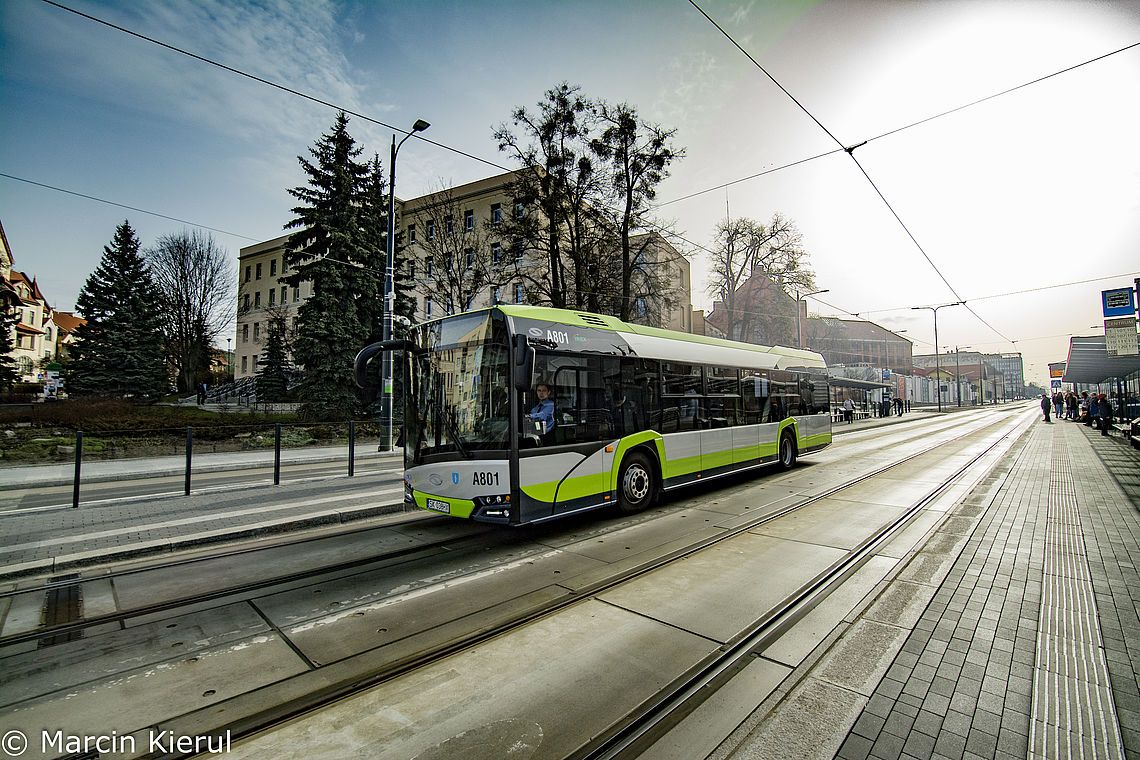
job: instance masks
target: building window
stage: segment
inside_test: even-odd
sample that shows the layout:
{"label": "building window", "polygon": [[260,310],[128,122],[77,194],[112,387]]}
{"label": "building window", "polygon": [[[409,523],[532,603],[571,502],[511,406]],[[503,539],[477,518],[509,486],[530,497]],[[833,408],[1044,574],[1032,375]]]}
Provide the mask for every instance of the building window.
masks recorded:
{"label": "building window", "polygon": [[524,300],[524,288],[522,284],[516,283],[514,287],[514,302],[517,304],[522,304]]}
{"label": "building window", "polygon": [[434,268],[433,265],[433,260],[430,256],[425,263],[425,271],[427,277],[432,277]]}
{"label": "building window", "polygon": [[242,373],[248,373],[248,356],[241,356],[241,369]]}
{"label": "building window", "polygon": [[280,292],[280,302],[283,306],[286,302],[287,298],[287,286],[282,286]]}
{"label": "building window", "polygon": [[501,261],[501,244],[497,243],[493,243],[491,247],[492,257],[492,263],[497,266]]}
{"label": "building window", "polygon": [[247,343],[249,339],[249,323],[242,325],[242,342]]}
{"label": "building window", "polygon": [[454,302],[452,297],[448,295],[446,303],[446,314],[451,316],[454,312]]}
{"label": "building window", "polygon": [[275,306],[276,293],[276,289],[270,289],[268,292],[268,306]]}
{"label": "building window", "polygon": [[515,248],[514,255],[514,259],[516,266],[522,265],[523,261],[523,247],[519,246]]}
{"label": "building window", "polygon": [[497,286],[492,288],[492,304],[498,305],[497,304],[501,303],[501,288]]}
{"label": "building window", "polygon": [[300,286],[294,286],[292,290],[292,299],[294,303],[299,302],[300,298]]}
{"label": "building window", "polygon": [[474,210],[466,210],[464,213],[464,227],[466,232],[470,232],[474,230]]}
{"label": "building window", "polygon": [[250,294],[244,294],[243,306],[244,310],[250,310]]}
{"label": "building window", "polygon": [[253,338],[255,343],[260,342],[260,323],[256,322],[254,323]]}
{"label": "building window", "polygon": [[424,300],[424,312],[426,317],[431,317],[433,312],[433,300],[431,296],[426,296]]}
{"label": "building window", "polygon": [[245,270],[244,282],[249,282],[251,279],[251,265],[246,265]]}
{"label": "building window", "polygon": [[408,275],[410,279],[414,280],[416,276],[416,264],[415,260],[408,260]]}
{"label": "building window", "polygon": [[407,227],[407,240],[408,244],[414,244],[416,241],[416,228],[415,224],[412,224]]}
{"label": "building window", "polygon": [[455,235],[455,220],[448,216],[443,217],[443,234],[448,235]]}
{"label": "building window", "polygon": [[277,272],[277,260],[273,258],[270,262],[270,273],[269,273],[271,277],[276,276]]}
{"label": "building window", "polygon": [[496,204],[491,205],[491,222],[494,226],[500,224],[502,220],[502,213],[501,204]]}
{"label": "building window", "polygon": [[520,220],[525,217],[525,205],[521,202],[515,202],[515,217]]}
{"label": "building window", "polygon": [[255,271],[255,279],[259,281],[262,277],[262,263],[257,263]]}
{"label": "building window", "polygon": [[428,220],[426,223],[426,235],[428,240],[434,240],[435,236],[435,224],[434,220]]}
{"label": "building window", "polygon": [[473,249],[469,248],[465,252],[465,259],[466,269],[469,270],[473,269],[474,264],[475,260],[475,254]]}
{"label": "building window", "polygon": [[261,308],[261,292],[259,291],[255,293],[254,304],[254,308]]}

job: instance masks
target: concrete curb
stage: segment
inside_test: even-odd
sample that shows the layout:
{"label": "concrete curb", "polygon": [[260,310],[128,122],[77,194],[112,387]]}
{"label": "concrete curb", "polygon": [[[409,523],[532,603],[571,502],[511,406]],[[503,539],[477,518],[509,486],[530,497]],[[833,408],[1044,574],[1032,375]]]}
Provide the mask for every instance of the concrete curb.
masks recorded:
{"label": "concrete curb", "polygon": [[332,509],[301,516],[258,522],[242,527],[213,530],[166,539],[149,540],[110,549],[79,552],[0,566],[0,581],[10,581],[33,575],[53,574],[58,572],[187,549],[236,540],[263,537],[323,526],[341,524],[403,511],[403,501],[350,509]]}

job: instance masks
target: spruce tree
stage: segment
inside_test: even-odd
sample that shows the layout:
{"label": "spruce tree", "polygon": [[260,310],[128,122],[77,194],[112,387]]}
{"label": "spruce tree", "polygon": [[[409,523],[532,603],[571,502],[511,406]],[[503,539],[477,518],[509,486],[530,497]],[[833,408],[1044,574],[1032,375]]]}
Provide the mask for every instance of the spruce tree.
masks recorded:
{"label": "spruce tree", "polygon": [[356,160],[361,151],[347,130],[348,119],[343,112],[338,115],[330,132],[320,137],[310,152],[316,163],[298,157],[309,184],[288,190],[302,204],[292,210],[296,217],[285,228],[296,230],[287,243],[285,257],[293,272],[285,281],[292,286],[308,280],[312,286],[312,295],[298,309],[298,325],[293,358],[305,371],[298,388],[301,415],[309,419],[339,420],[353,415],[357,407],[352,364],[355,354],[363,344],[356,289],[360,283],[358,249],[361,244],[361,216],[367,167]]}
{"label": "spruce tree", "polygon": [[285,336],[285,324],[283,316],[275,316],[270,319],[267,325],[266,349],[259,363],[259,368],[255,376],[255,381],[258,401],[271,403],[288,401],[288,377],[290,368],[288,363]]}
{"label": "spruce tree", "polygon": [[15,348],[12,338],[14,327],[18,321],[12,309],[5,303],[0,303],[0,390],[9,390],[21,378],[12,354]]}
{"label": "spruce tree", "polygon": [[145,398],[158,398],[168,390],[169,381],[162,327],[162,302],[150,272],[141,254],[139,240],[127,220],[117,228],[110,245],[106,246],[99,266],[88,278],[77,299],[77,308],[87,321],[75,331],[76,340],[66,371],[66,383],[69,394]]}
{"label": "spruce tree", "polygon": [[387,186],[379,156],[374,156],[367,166],[361,211],[361,238],[358,250],[361,267],[355,271],[357,294],[357,302],[365,344],[382,340],[385,305],[384,299],[385,287],[387,224]]}

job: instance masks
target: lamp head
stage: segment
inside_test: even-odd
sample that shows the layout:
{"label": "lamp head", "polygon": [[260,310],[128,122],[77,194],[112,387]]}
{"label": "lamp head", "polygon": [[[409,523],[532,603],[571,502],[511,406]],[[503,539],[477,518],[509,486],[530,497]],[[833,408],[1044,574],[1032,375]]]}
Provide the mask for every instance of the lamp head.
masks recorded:
{"label": "lamp head", "polygon": [[414,133],[415,132],[423,131],[430,127],[429,123],[421,119],[417,119],[412,128]]}

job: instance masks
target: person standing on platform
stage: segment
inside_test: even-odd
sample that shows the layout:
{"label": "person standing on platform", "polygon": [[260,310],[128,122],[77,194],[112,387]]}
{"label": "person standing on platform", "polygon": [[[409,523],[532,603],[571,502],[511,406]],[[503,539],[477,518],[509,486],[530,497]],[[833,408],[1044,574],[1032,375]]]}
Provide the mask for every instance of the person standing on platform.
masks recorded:
{"label": "person standing on platform", "polygon": [[1100,394],[1098,398],[1098,404],[1099,424],[1102,436],[1109,436],[1108,432],[1112,424],[1113,406],[1105,394]]}
{"label": "person standing on platform", "polygon": [[844,400],[843,407],[845,421],[849,424],[853,423],[854,413],[854,401],[849,397]]}
{"label": "person standing on platform", "polygon": [[1100,424],[1098,423],[1099,415],[1099,404],[1098,397],[1095,393],[1090,395],[1089,406],[1089,417],[1085,424],[1090,427],[1095,423]]}
{"label": "person standing on platform", "polygon": [[1042,394],[1040,405],[1044,416],[1043,419],[1044,422],[1050,422],[1050,416],[1051,402],[1049,396],[1046,394]]}

